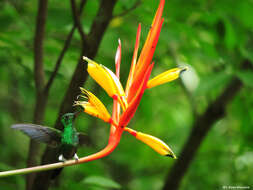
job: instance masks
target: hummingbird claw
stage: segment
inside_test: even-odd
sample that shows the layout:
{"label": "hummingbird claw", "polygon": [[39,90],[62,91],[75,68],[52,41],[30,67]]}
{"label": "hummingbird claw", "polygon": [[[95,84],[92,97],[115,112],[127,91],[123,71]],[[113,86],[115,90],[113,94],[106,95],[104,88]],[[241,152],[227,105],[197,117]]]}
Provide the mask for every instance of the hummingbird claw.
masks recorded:
{"label": "hummingbird claw", "polygon": [[79,158],[77,154],[75,154],[74,157],[74,158],[77,162]]}
{"label": "hummingbird claw", "polygon": [[60,161],[65,162],[66,160],[62,154],[58,157],[59,162]]}

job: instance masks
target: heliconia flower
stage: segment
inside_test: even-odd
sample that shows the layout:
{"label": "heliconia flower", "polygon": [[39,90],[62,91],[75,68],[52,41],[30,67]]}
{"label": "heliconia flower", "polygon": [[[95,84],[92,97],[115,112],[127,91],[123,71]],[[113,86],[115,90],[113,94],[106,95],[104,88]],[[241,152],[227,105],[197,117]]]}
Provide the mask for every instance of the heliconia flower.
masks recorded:
{"label": "heliconia flower", "polygon": [[135,46],[130,70],[125,90],[125,92],[119,80],[120,76],[121,48],[121,44],[120,39],[115,58],[116,74],[114,74],[111,70],[100,64],[100,65],[86,57],[82,58],[88,62],[87,70],[91,77],[106,91],[109,96],[113,98],[113,103],[112,118],[101,101],[88,91],[81,89],[84,94],[88,97],[88,101],[76,101],[74,105],[79,105],[83,107],[85,112],[101,119],[107,122],[111,123],[110,134],[108,144],[104,149],[99,152],[81,159],[80,162],[85,162],[101,158],[111,153],[116,147],[120,141],[122,133],[125,131],[131,134],[138,140],[144,143],[160,154],[165,156],[169,156],[173,158],[177,158],[172,151],[163,141],[151,135],[136,131],[127,127],[127,126],[133,117],[137,109],[143,95],[146,89],[149,88],[172,81],[179,77],[180,73],[187,68],[177,68],[171,69],[149,80],[154,63],[152,59],[162,26],[163,21],[162,16],[165,0],[161,0],[146,40],[139,57],[138,56],[138,52],[141,29],[140,23],[138,27]]}

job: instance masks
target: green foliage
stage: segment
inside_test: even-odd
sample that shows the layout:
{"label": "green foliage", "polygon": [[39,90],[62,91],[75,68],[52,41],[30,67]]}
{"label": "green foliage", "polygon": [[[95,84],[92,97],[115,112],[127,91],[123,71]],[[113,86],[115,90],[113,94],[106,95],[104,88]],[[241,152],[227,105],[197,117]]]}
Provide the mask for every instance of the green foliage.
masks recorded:
{"label": "green foliage", "polygon": [[238,77],[243,81],[245,85],[250,87],[252,88],[253,86],[253,82],[252,84],[253,78],[253,72],[251,71],[241,71],[239,72],[238,73]]}
{"label": "green foliage", "polygon": [[[252,0],[235,1],[227,0],[202,1],[204,0],[186,1],[171,0],[166,2],[163,16],[165,20],[154,56],[155,65],[152,76],[179,65],[189,64],[195,72],[194,76],[199,80],[189,94],[185,91],[180,80],[148,90],[144,95],[136,114],[130,124],[132,128],[159,137],[169,145],[178,156],[185,141],[188,136],[195,118],[193,109],[199,114],[205,110],[209,102],[215,99],[225,87],[233,76],[238,76],[243,82],[245,86],[226,109],[227,117],[217,122],[208,135],[197,154],[183,181],[181,189],[193,190],[198,189],[221,189],[223,185],[240,185],[245,186],[252,185],[253,123],[253,102],[252,87],[253,75],[252,71],[242,71],[239,66],[243,59],[247,58],[253,62],[253,5]],[[37,1],[29,0],[23,1],[5,0],[0,2],[0,135],[0,148],[1,152],[0,163],[0,170],[5,170],[25,167],[28,148],[28,137],[10,129],[11,124],[21,122],[32,122],[35,99],[35,95],[33,71],[33,43],[37,5]],[[65,168],[58,186],[52,186],[53,190],[80,189],[96,190],[107,189],[144,189],[162,189],[165,177],[175,160],[159,156],[151,149],[128,134],[124,134],[120,144],[113,153],[104,159],[72,167]],[[95,60],[114,70],[114,59],[119,37],[122,43],[121,82],[125,85],[132,57],[138,23],[142,23],[141,43],[142,47],[159,1],[145,0],[134,10],[123,16],[113,18],[99,47],[99,51]],[[44,55],[44,64],[47,80],[52,72],[67,35],[71,29],[73,24],[69,1],[49,1],[49,8],[46,29]],[[69,49],[65,55],[61,66],[50,92],[44,125],[53,126],[59,110],[60,105],[66,91],[80,54],[80,37],[76,31]],[[95,146],[78,149],[79,157],[95,153],[106,145],[109,133],[108,125],[99,120],[83,114],[76,121],[77,129],[91,136]],[[84,31],[88,33],[100,1],[88,0],[81,19]],[[25,189],[25,179],[22,175],[0,180],[0,189]],[[113,102],[101,89],[97,87],[92,79],[88,79],[84,87],[92,90],[105,104],[109,111]],[[121,0],[117,4],[113,14],[117,15],[134,5],[134,0]]]}
{"label": "green foliage", "polygon": [[102,188],[103,189],[121,189],[121,186],[119,184],[112,180],[111,179],[99,176],[90,176],[86,178],[81,182],[89,186],[97,186]]}

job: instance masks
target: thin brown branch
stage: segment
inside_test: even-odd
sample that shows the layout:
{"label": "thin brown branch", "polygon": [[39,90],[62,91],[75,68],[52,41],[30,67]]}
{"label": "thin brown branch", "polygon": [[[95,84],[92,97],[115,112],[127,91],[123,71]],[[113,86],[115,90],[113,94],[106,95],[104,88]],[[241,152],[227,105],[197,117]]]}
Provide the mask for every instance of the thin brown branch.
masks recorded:
{"label": "thin brown branch", "polygon": [[47,10],[47,0],[46,1],[40,0],[38,6],[38,13],[36,23],[36,29],[34,41],[34,75],[36,92],[37,94],[41,93],[44,86],[44,82],[45,78],[43,66],[43,45],[45,26],[46,22]]}
{"label": "thin brown branch", "polygon": [[[45,29],[47,14],[47,9],[48,1],[46,0],[39,0],[38,6],[38,10],[36,22],[36,28],[34,40],[34,78],[35,82],[36,98],[36,102],[34,114],[34,123],[41,124],[44,118],[45,107],[46,103],[46,96],[43,91],[45,79],[45,75],[43,65],[43,43],[44,39]],[[31,140],[29,147],[29,150],[27,162],[27,166],[30,167],[36,165],[37,165],[37,160],[39,149],[39,145],[38,143]],[[27,176],[26,185],[26,189],[29,190],[31,189],[35,175],[31,174]]]}
{"label": "thin brown branch", "polygon": [[134,10],[139,6],[141,5],[141,0],[136,0],[136,2],[129,8],[120,13],[113,16],[114,18],[119,17],[125,16],[125,15]]}
{"label": "thin brown branch", "polygon": [[[164,184],[163,190],[177,190],[183,177],[186,173],[200,146],[207,134],[210,130],[215,122],[226,116],[225,115],[225,110],[227,106],[238,93],[243,85],[241,81],[235,76],[228,85],[221,94],[221,95],[217,97],[215,101],[209,104],[205,112],[197,117],[193,125],[191,133],[186,141],[178,160],[173,166],[170,171],[166,179],[165,186]],[[249,66],[252,64],[247,60],[245,60],[242,65],[244,68]]]}
{"label": "thin brown branch", "polygon": [[[77,27],[77,26],[78,25],[74,24],[70,32],[67,37],[62,50],[57,60],[53,71],[48,81],[44,90],[47,95],[53,82],[57,74],[63,59],[65,54],[69,47],[71,43],[72,38],[75,30]],[[80,4],[79,11],[79,15],[81,15],[84,7],[87,1],[88,0],[82,0]]]}
{"label": "thin brown branch", "polygon": [[60,53],[60,54],[57,60],[53,71],[45,87],[44,92],[47,93],[48,93],[53,82],[58,72],[63,59],[65,54],[69,47],[70,46],[73,35],[76,28],[76,26],[73,26],[70,32],[67,37],[62,50]]}
{"label": "thin brown branch", "polygon": [[70,0],[71,4],[72,11],[74,23],[77,28],[81,38],[82,42],[82,44],[84,44],[86,40],[86,35],[83,30],[82,25],[80,21],[80,13],[77,9],[76,5],[75,0]]}

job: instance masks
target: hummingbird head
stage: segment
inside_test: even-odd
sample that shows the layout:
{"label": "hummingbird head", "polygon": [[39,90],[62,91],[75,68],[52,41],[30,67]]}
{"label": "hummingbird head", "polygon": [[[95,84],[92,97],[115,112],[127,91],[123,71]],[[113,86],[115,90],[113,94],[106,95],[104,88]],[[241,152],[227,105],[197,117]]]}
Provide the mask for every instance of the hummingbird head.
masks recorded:
{"label": "hummingbird head", "polygon": [[61,120],[64,125],[65,126],[73,123],[74,120],[76,116],[76,113],[68,113],[64,114],[61,118]]}

